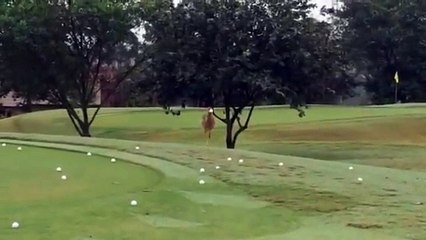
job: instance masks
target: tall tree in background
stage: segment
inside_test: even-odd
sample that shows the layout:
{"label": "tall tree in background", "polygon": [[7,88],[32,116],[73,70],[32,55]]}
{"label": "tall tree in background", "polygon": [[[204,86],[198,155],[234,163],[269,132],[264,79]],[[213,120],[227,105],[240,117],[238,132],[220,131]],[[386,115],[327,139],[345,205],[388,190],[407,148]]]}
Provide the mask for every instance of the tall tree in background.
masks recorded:
{"label": "tall tree in background", "polygon": [[[212,1],[207,2],[203,1],[188,1],[175,7],[170,5],[168,11],[156,11],[148,21],[146,38],[150,43],[151,54],[144,69],[145,78],[153,80],[153,90],[157,93],[161,103],[169,105],[181,97],[203,101],[205,106],[224,106],[224,114],[215,111],[215,117],[226,125],[226,147],[235,148],[238,136],[248,128],[255,106],[265,99],[273,95],[279,95],[290,102],[292,107],[298,110],[300,117],[304,115],[302,108],[308,95],[314,95],[314,91],[323,91],[331,87],[326,80],[331,76],[332,68],[335,63],[332,59],[326,59],[331,51],[330,42],[325,43],[323,49],[317,51],[314,45],[323,35],[317,33],[322,27],[307,16],[311,7],[307,0],[284,1],[266,0],[261,2],[253,0],[243,1]],[[311,30],[307,31],[307,26],[312,26]],[[316,59],[319,55],[324,59]]]}
{"label": "tall tree in background", "polygon": [[351,60],[356,63],[357,68],[368,72],[367,88],[373,95],[373,100],[377,103],[394,103],[395,71],[399,72],[401,80],[399,84],[400,96],[399,100],[406,101],[426,101],[426,84],[425,80],[426,60],[425,42],[426,32],[426,4],[421,1],[379,0],[377,1],[347,1],[343,10],[337,13],[345,27],[342,37],[346,49]]}
{"label": "tall tree in background", "polygon": [[[341,41],[341,29],[333,23],[325,22],[320,22],[312,18],[310,21],[306,21],[302,37],[303,54],[302,58],[303,64],[294,67],[301,69],[302,76],[300,81],[309,81],[306,85],[306,98],[307,103],[323,103],[327,104],[332,103],[353,95],[352,91],[357,84],[354,80],[355,75],[354,68],[355,67],[347,57],[344,47]],[[293,72],[297,72],[296,68]]]}
{"label": "tall tree in background", "polygon": [[[6,4],[1,5],[0,32],[0,51],[6,71],[1,73],[19,95],[29,99],[46,99],[61,104],[66,110],[70,119],[79,135],[84,136],[90,136],[90,128],[100,108],[94,101],[95,97],[100,93],[101,85],[106,82],[116,88],[135,70],[142,61],[138,57],[142,56],[142,49],[137,37],[132,30],[140,26],[143,12],[142,4],[135,1],[95,0],[73,0],[61,1],[10,1]],[[95,103],[97,107],[92,113],[88,111]],[[108,98],[110,93],[101,97]]]}

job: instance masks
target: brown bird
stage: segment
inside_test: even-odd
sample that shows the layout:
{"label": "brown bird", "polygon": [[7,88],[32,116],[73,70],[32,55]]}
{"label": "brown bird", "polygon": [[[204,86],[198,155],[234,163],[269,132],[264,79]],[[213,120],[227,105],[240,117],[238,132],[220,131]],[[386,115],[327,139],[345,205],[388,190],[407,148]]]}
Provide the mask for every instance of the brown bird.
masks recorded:
{"label": "brown bird", "polygon": [[213,114],[214,111],[213,108],[208,108],[208,112],[202,115],[202,126],[204,130],[204,134],[207,134],[208,138],[207,139],[207,144],[209,144],[209,140],[211,139],[211,133],[215,126],[215,118]]}

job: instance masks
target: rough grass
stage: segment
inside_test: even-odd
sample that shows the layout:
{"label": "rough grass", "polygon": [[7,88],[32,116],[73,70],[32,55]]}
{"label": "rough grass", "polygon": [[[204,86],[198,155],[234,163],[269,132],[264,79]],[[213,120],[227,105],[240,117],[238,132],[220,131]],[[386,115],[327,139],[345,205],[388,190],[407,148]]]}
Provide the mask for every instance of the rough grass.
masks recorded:
{"label": "rough grass", "polygon": [[395,144],[376,144],[366,143],[344,142],[306,142],[272,143],[261,143],[254,145],[248,144],[241,147],[252,150],[272,153],[284,155],[298,156],[317,159],[321,160],[336,161],[386,167],[408,170],[422,171],[426,171],[426,161],[424,157],[426,154],[426,150],[423,146]]}

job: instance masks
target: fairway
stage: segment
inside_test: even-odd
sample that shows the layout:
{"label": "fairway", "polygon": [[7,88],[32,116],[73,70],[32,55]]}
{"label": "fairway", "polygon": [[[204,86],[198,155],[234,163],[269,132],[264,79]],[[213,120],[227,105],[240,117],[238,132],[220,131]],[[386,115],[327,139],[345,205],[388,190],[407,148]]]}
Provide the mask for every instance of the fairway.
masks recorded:
{"label": "fairway", "polygon": [[[223,149],[223,126],[215,130],[211,146],[205,146],[200,127],[201,110],[189,109],[180,117],[167,116],[159,109],[104,109],[94,125],[94,133],[98,138],[81,138],[74,135],[62,111],[35,112],[0,121],[0,141],[8,143],[6,147],[0,147],[0,169],[2,169],[0,195],[10,197],[0,199],[0,230],[5,233],[6,239],[112,239],[138,239],[143,235],[153,239],[262,240],[373,240],[380,239],[401,240],[426,239],[425,203],[426,165],[422,126],[426,115],[426,109],[420,106],[398,108],[314,106],[308,110],[306,119],[298,119],[294,111],[281,107],[261,108],[256,110],[252,124],[242,136],[236,151]],[[20,221],[21,229],[10,229],[12,221]],[[69,177],[66,181],[59,179],[64,173]],[[133,199],[138,201],[138,206],[129,205]],[[55,171],[57,166],[62,166],[62,174]],[[116,163],[109,162],[112,157],[117,159]],[[22,145],[22,152],[16,149]]]}
{"label": "fairway", "polygon": [[[426,144],[426,131],[422,127],[426,122],[426,108],[422,105],[409,105],[405,107],[350,107],[314,105],[306,109],[306,117],[299,118],[295,110],[290,109],[286,106],[260,107],[255,109],[248,131],[242,134],[238,145],[250,145],[255,146],[260,143],[272,143],[294,141],[340,141],[351,141],[373,143]],[[132,140],[142,140],[154,142],[175,142],[204,145],[204,137],[201,130],[201,117],[204,109],[185,109],[180,117],[167,115],[159,108],[106,108],[101,110],[93,126],[92,132],[95,137],[127,139]],[[76,135],[76,134],[64,110],[56,110],[52,111],[44,111],[21,115],[0,121],[0,131],[9,132],[69,135]],[[224,146],[224,125],[218,121],[217,128],[213,133],[212,143],[216,146]],[[217,113],[221,114],[221,110],[217,108]]]}

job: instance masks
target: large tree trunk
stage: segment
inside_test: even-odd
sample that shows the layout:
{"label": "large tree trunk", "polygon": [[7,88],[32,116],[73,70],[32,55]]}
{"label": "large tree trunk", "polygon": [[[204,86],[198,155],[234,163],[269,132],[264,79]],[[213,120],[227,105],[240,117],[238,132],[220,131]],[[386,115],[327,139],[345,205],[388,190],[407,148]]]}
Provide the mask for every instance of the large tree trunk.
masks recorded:
{"label": "large tree trunk", "polygon": [[32,102],[31,98],[32,99],[30,95],[28,93],[27,96],[26,95],[24,105],[23,107],[25,112],[32,112]]}
{"label": "large tree trunk", "polygon": [[[225,140],[227,149],[235,149],[237,140],[240,134],[248,128],[248,125],[252,115],[255,106],[254,101],[249,104],[248,107],[250,107],[248,114],[244,122],[241,121],[240,114],[247,106],[242,106],[237,107],[231,105],[225,100],[224,108],[225,117],[220,117],[216,112],[212,112],[214,116],[226,125],[226,136]],[[234,124],[237,123],[238,129],[234,132]]]}
{"label": "large tree trunk", "polygon": [[[240,134],[245,131],[248,127],[249,122],[251,118],[253,110],[254,110],[254,103],[250,105],[250,107],[249,112],[247,117],[246,118],[244,123],[242,123],[239,113],[244,110],[245,106],[239,109],[233,107],[231,112],[231,107],[225,107],[226,121],[226,147],[229,149],[235,149],[237,140]],[[233,129],[236,122],[238,126],[238,128],[234,133]]]}
{"label": "large tree trunk", "polygon": [[90,127],[88,123],[84,123],[80,125],[80,129],[81,131],[80,133],[81,137],[91,137],[90,131]]}
{"label": "large tree trunk", "polygon": [[69,117],[74,127],[78,134],[82,137],[91,137],[90,128],[92,124],[100,109],[99,105],[96,110],[92,116],[90,117],[88,113],[89,107],[88,109],[88,104],[83,104],[80,108],[81,112],[82,110],[82,117],[78,114],[76,110],[68,101],[64,100],[63,105],[66,109]]}
{"label": "large tree trunk", "polygon": [[229,149],[234,149],[235,147],[235,143],[233,133],[233,122],[228,122],[226,128],[226,147]]}
{"label": "large tree trunk", "polygon": [[90,130],[90,126],[91,124],[89,122],[88,108],[88,104],[82,104],[81,108],[83,116],[83,117],[82,121],[79,121],[80,128],[81,130],[81,134],[79,134],[83,137],[91,137]]}

